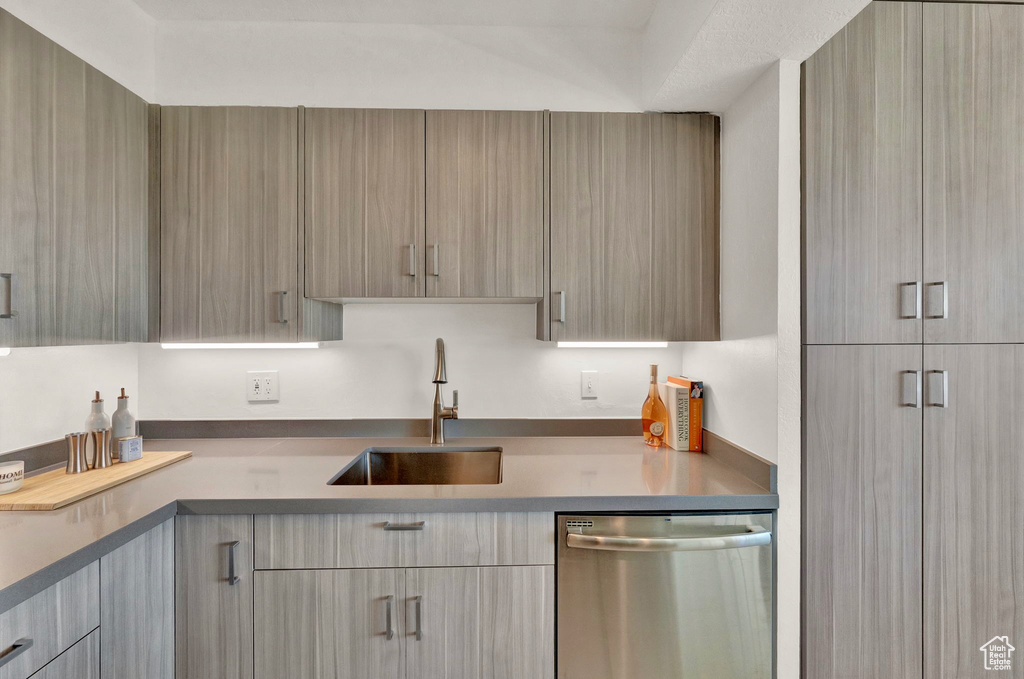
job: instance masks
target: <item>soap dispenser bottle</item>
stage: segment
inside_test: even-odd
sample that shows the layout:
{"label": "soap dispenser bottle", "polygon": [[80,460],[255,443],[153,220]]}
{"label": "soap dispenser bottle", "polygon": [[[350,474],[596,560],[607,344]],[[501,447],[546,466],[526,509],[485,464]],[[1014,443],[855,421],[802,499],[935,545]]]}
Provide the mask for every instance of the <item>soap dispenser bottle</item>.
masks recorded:
{"label": "soap dispenser bottle", "polygon": [[121,388],[121,394],[117,400],[117,406],[111,417],[111,447],[113,457],[117,457],[119,439],[131,437],[135,436],[135,419],[129,408],[129,399],[124,388]]}

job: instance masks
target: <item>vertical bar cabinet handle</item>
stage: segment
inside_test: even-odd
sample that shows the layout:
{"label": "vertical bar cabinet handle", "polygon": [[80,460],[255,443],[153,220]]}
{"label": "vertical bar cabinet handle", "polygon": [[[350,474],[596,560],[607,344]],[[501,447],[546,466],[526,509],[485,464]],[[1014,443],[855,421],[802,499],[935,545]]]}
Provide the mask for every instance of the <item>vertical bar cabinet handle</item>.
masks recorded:
{"label": "vertical bar cabinet handle", "polygon": [[933,319],[948,319],[948,283],[944,281],[929,283],[927,287],[934,291],[935,288],[941,288],[941,296],[937,298],[935,291],[927,295],[928,308],[926,318]]}
{"label": "vertical bar cabinet handle", "polygon": [[240,543],[238,540],[228,543],[228,575],[227,580],[230,586],[237,584],[240,580],[236,573],[236,550]]}
{"label": "vertical bar cabinet handle", "polygon": [[944,370],[930,370],[928,373],[928,398],[927,405],[931,406],[944,408],[948,407],[949,398],[948,385],[948,371]]}
{"label": "vertical bar cabinet handle", "polygon": [[906,319],[920,319],[922,313],[921,309],[922,305],[922,287],[920,281],[915,281],[900,284],[900,297],[899,301],[900,307],[899,313],[901,318]]}
{"label": "vertical bar cabinet handle", "polygon": [[901,405],[916,408],[921,408],[921,397],[922,387],[920,370],[906,370],[901,373],[902,384],[901,387]]}
{"label": "vertical bar cabinet handle", "polygon": [[277,291],[278,299],[278,323],[283,324],[288,324],[285,299],[288,291]]}
{"label": "vertical bar cabinet handle", "polygon": [[439,277],[439,244],[436,243],[431,246],[432,250],[432,262],[433,266],[431,275],[435,277]]}
{"label": "vertical bar cabinet handle", "polygon": [[34,643],[32,638],[19,638],[11,646],[0,654],[0,668],[12,661],[18,656],[30,649]]}
{"label": "vertical bar cabinet handle", "polygon": [[559,302],[556,307],[557,311],[557,315],[552,319],[554,322],[565,323],[566,305],[566,295],[565,291],[558,291],[554,293],[559,296]]}
{"label": "vertical bar cabinet handle", "polygon": [[388,595],[385,599],[385,611],[386,625],[385,638],[389,641],[394,638],[394,631],[392,621],[392,612],[394,599],[394,595]]}
{"label": "vertical bar cabinet handle", "polygon": [[13,310],[13,274],[9,273],[0,273],[0,304],[0,319],[10,319],[17,316],[17,312]]}
{"label": "vertical bar cabinet handle", "polygon": [[416,247],[415,243],[412,243],[407,246],[409,250],[408,265],[408,271],[407,275],[412,277],[416,277],[416,264],[415,257]]}
{"label": "vertical bar cabinet handle", "polygon": [[418,642],[422,640],[422,607],[423,595],[414,596],[415,616],[415,638]]}

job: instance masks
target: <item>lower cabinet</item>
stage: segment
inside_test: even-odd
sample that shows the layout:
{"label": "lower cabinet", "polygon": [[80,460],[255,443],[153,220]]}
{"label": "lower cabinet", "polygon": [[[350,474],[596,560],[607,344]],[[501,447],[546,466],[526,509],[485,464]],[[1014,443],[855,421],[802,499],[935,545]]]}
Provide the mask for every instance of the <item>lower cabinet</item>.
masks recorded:
{"label": "lower cabinet", "polygon": [[[30,677],[30,679],[100,679],[100,630],[95,630]],[[144,676],[148,679],[149,675],[133,675],[140,677]]]}
{"label": "lower cabinet", "polygon": [[407,677],[419,679],[477,677],[483,679],[554,678],[554,566],[515,566],[482,568],[426,568],[406,570],[406,593],[405,602],[407,650]]}
{"label": "lower cabinet", "polygon": [[[176,516],[175,533],[175,587],[176,679],[251,679],[253,672],[252,617],[253,605],[252,548],[253,520],[251,515],[193,516]],[[302,676],[285,672],[279,677]]]}
{"label": "lower cabinet", "polygon": [[961,679],[989,677],[989,668],[1006,670],[1006,647],[1016,643],[1024,626],[1024,552],[1019,538],[1024,512],[1024,345],[857,345],[804,347],[803,534],[803,676],[815,679]]}
{"label": "lower cabinet", "polygon": [[503,566],[438,568],[263,571],[255,573],[255,676],[259,679],[274,679],[285,676],[450,679],[541,679],[554,676],[554,566]]}
{"label": "lower cabinet", "polygon": [[[8,610],[0,613],[0,679],[26,679],[50,664],[78,642],[98,629],[100,622],[99,575],[99,561],[92,563]],[[57,677],[53,674],[40,676]]]}
{"label": "lower cabinet", "polygon": [[103,679],[174,679],[174,522],[169,520],[100,558],[100,620]]}
{"label": "lower cabinet", "polygon": [[256,677],[268,679],[291,676],[300,677],[373,677],[377,679],[404,677],[404,621],[398,613],[399,602],[404,601],[404,578],[401,569],[360,569],[353,570],[266,571],[256,572],[255,619]]}
{"label": "lower cabinet", "polygon": [[924,679],[979,678],[993,676],[1024,676],[1021,659],[1004,647],[1013,645],[1021,650],[1024,628],[1024,547],[1020,538],[1024,517],[1024,351],[1024,345],[929,345],[924,348],[925,388],[924,429]]}

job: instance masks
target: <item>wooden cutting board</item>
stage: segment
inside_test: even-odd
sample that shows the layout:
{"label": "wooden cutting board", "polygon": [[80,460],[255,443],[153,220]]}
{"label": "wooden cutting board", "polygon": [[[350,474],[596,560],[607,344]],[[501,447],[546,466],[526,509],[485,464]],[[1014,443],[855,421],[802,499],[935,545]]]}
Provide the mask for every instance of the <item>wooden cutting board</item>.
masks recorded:
{"label": "wooden cutting board", "polygon": [[26,478],[20,490],[0,496],[0,511],[43,511],[57,509],[192,456],[192,451],[146,451],[141,459],[125,463],[116,462],[110,467],[98,470],[94,469],[78,474],[67,474],[63,468]]}

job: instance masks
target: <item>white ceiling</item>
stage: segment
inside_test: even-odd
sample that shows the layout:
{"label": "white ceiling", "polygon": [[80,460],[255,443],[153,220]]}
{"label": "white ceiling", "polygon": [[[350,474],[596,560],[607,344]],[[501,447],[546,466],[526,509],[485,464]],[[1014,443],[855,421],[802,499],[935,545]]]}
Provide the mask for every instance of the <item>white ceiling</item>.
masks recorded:
{"label": "white ceiling", "polygon": [[[679,53],[672,68],[655,82],[645,83],[644,107],[655,110],[680,111],[703,110],[721,112],[770,65],[781,59],[804,61],[864,8],[871,0],[718,0],[697,31],[679,46]],[[672,3],[684,0],[662,0]]]}
{"label": "white ceiling", "polygon": [[376,23],[424,25],[593,27],[639,29],[645,26],[658,0],[134,0],[143,10],[157,20],[239,21]]}

